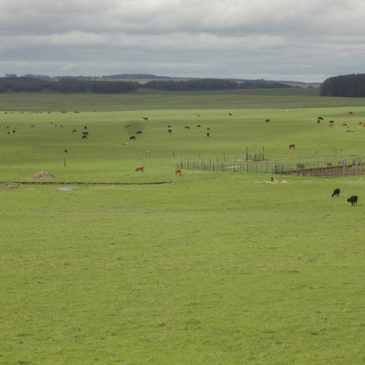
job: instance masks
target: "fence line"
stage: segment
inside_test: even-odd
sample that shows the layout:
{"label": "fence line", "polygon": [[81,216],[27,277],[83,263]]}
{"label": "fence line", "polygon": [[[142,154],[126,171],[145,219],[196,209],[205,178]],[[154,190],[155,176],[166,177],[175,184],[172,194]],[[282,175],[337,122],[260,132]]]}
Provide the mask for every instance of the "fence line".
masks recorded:
{"label": "fence line", "polygon": [[[171,155],[180,159],[176,163],[176,167],[180,168],[205,170],[214,171],[227,171],[251,173],[285,174],[308,175],[320,175],[333,176],[365,173],[365,151],[355,150],[346,151],[341,148],[337,149],[329,152],[319,151],[315,150],[313,154],[297,153],[285,153],[281,152],[271,153],[266,152],[252,153],[227,153],[215,154],[189,153],[175,154]],[[328,157],[321,157],[324,153]]]}

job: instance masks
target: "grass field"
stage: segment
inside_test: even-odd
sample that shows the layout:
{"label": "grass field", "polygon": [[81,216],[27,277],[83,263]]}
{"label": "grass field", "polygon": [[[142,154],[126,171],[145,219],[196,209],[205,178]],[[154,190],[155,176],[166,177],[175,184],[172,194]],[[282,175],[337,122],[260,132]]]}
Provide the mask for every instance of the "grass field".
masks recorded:
{"label": "grass field", "polygon": [[[275,183],[270,182],[271,175],[204,171],[183,169],[183,176],[174,176],[174,168],[180,160],[198,156],[214,157],[222,154],[233,155],[265,148],[266,153],[286,157],[311,155],[314,150],[326,159],[339,150],[353,156],[364,148],[365,128],[359,125],[365,118],[363,99],[321,99],[310,89],[290,95],[251,91],[251,95],[220,93],[196,95],[159,94],[66,96],[50,95],[0,95],[0,115],[1,247],[0,266],[0,364],[347,364],[365,363],[364,226],[365,211],[363,203],[365,188],[363,176],[327,178],[275,175]],[[18,182],[39,182],[28,178],[38,171],[48,171],[57,176],[55,185],[25,185]],[[351,207],[344,200],[354,194],[359,195],[359,205]],[[128,183],[132,185],[82,185],[75,182]],[[330,198],[332,190],[341,187],[341,198]],[[356,132],[347,134],[341,122],[347,122]],[[86,124],[90,135],[86,141],[80,138]],[[145,171],[139,174],[133,171],[137,164],[143,164]],[[138,129],[143,131],[134,142],[129,139]],[[288,151],[289,143],[296,143],[296,151]],[[320,114],[325,121],[318,125],[315,121]],[[208,125],[212,130],[209,138],[204,134]],[[328,119],[336,120],[333,128],[328,127]],[[66,181],[73,190],[62,190]],[[169,123],[174,133],[167,133]],[[167,182],[159,186],[150,182]]]}

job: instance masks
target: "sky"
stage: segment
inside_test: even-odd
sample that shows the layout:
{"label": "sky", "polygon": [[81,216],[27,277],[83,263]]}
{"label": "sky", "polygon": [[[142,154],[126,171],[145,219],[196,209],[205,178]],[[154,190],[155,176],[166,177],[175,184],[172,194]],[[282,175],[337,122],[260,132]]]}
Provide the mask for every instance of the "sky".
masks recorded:
{"label": "sky", "polygon": [[332,76],[364,72],[365,58],[365,1],[359,0],[131,0],[0,0],[0,77],[9,74],[38,74],[54,76],[69,75],[96,76],[118,74],[152,74],[175,77],[199,77],[286,80],[309,82],[321,82]]}

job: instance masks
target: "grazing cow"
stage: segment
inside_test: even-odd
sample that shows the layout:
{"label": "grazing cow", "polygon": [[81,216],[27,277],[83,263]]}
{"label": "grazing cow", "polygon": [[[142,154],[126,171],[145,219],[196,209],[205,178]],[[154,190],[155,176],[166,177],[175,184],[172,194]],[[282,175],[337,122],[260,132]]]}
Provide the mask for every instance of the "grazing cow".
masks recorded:
{"label": "grazing cow", "polygon": [[143,172],[144,170],[143,166],[141,165],[139,165],[135,168],[135,172],[139,172],[137,171]]}
{"label": "grazing cow", "polygon": [[323,117],[319,116],[318,119],[319,120],[323,120]]}
{"label": "grazing cow", "polygon": [[136,140],[136,137],[135,136],[131,136],[130,135],[129,140]]}
{"label": "grazing cow", "polygon": [[15,135],[16,131],[15,128],[14,130],[13,128],[12,133],[14,133]]}
{"label": "grazing cow", "polygon": [[349,111],[348,114],[353,114],[353,112],[351,111]]}
{"label": "grazing cow", "polygon": [[168,128],[171,128],[171,125],[167,125]]}
{"label": "grazing cow", "polygon": [[123,127],[125,128],[131,127],[131,124],[128,124]]}
{"label": "grazing cow", "polygon": [[76,133],[77,131],[77,129],[73,129],[72,132],[72,133]]}
{"label": "grazing cow", "polygon": [[85,124],[84,129],[88,129],[88,125],[87,127]]}
{"label": "grazing cow", "polygon": [[289,149],[293,149],[291,148],[295,149],[295,144],[290,144],[289,147]]}
{"label": "grazing cow", "polygon": [[265,122],[268,123],[270,122],[270,119],[265,119]]}
{"label": "grazing cow", "polygon": [[168,129],[168,133],[172,133],[172,129]]}
{"label": "grazing cow", "polygon": [[339,197],[340,191],[339,187],[338,189],[337,187],[333,192],[331,196],[332,197],[336,196]]}
{"label": "grazing cow", "polygon": [[190,129],[190,126],[189,125],[185,125],[184,128],[185,129]]}
{"label": "grazing cow", "polygon": [[149,120],[148,117],[144,117],[141,119],[148,120]]}
{"label": "grazing cow", "polygon": [[195,126],[198,128],[200,128],[202,126],[199,124]]}
{"label": "grazing cow", "polygon": [[68,150],[66,149],[65,148],[64,153],[68,153]]}
{"label": "grazing cow", "polygon": [[359,196],[354,195],[352,196],[346,200],[346,203],[349,203],[350,202],[352,206],[357,205],[358,197]]}
{"label": "grazing cow", "polygon": [[210,137],[210,132],[206,132],[206,136],[209,137]]}
{"label": "grazing cow", "polygon": [[344,123],[343,121],[342,126],[348,126],[348,125],[345,121]]}
{"label": "grazing cow", "polygon": [[175,175],[181,175],[182,174],[182,170],[179,168],[175,168]]}
{"label": "grazing cow", "polygon": [[87,139],[88,136],[86,135],[82,135],[82,139]]}
{"label": "grazing cow", "polygon": [[319,125],[321,120],[319,118],[318,117],[317,122]]}
{"label": "grazing cow", "polygon": [[142,134],[142,131],[140,130],[135,132],[137,133],[135,134]]}
{"label": "grazing cow", "polygon": [[88,135],[90,133],[87,131],[83,131],[82,134],[84,135]]}
{"label": "grazing cow", "polygon": [[207,127],[206,130],[209,131],[212,129],[209,127]]}
{"label": "grazing cow", "polygon": [[232,116],[232,113],[230,111],[229,116]]}

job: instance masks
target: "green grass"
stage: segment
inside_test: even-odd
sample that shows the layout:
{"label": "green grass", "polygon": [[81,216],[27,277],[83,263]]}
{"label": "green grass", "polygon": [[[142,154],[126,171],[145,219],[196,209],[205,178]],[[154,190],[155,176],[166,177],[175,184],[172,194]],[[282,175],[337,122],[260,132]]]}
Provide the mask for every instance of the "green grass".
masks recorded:
{"label": "green grass", "polygon": [[105,95],[101,94],[52,94],[48,93],[40,94],[25,93],[21,94],[0,94],[0,110],[7,111],[90,111],[94,112],[111,111],[160,110],[193,109],[201,110],[214,108],[235,110],[239,109],[286,108],[329,107],[349,107],[364,106],[364,98],[319,97],[319,89],[290,88],[286,89],[265,89],[198,92],[167,92],[141,89],[134,93]]}
{"label": "green grass", "polygon": [[[252,150],[264,148],[267,154],[289,156],[288,143],[297,143],[296,155],[310,156],[315,148],[326,159],[337,148],[347,151],[362,150],[365,130],[357,124],[365,118],[365,107],[350,107],[354,114],[349,116],[347,107],[306,108],[238,109],[233,111],[222,103],[222,108],[142,109],[101,112],[22,114],[0,114],[0,181],[27,181],[37,171],[48,171],[58,176],[55,181],[153,182],[167,181],[172,183],[161,185],[94,186],[74,184],[72,191],[61,191],[58,185],[2,185],[0,189],[1,210],[0,273],[0,364],[327,364],[361,364],[365,362],[364,261],[364,205],[365,189],[363,176],[326,178],[275,176],[276,183],[269,183],[271,175],[185,170],[181,176],[173,175],[176,162],[190,157],[243,153],[246,145]],[[334,128],[316,122],[317,115],[336,120]],[[359,205],[353,207],[343,203],[352,194],[359,195]],[[81,141],[80,134],[86,124],[90,134],[88,141]],[[139,128],[144,132],[135,142],[127,138]],[[348,121],[356,133],[346,133],[341,121]],[[133,172],[137,163],[146,166],[143,175]],[[329,197],[335,187],[341,187],[341,198]],[[207,125],[212,128],[211,138],[204,136]],[[167,124],[173,125],[173,135],[166,134]],[[8,135],[6,125],[17,131]],[[183,128],[186,123],[194,126],[190,131]],[[65,148],[69,150],[64,168]],[[269,116],[270,124],[263,123]]]}

